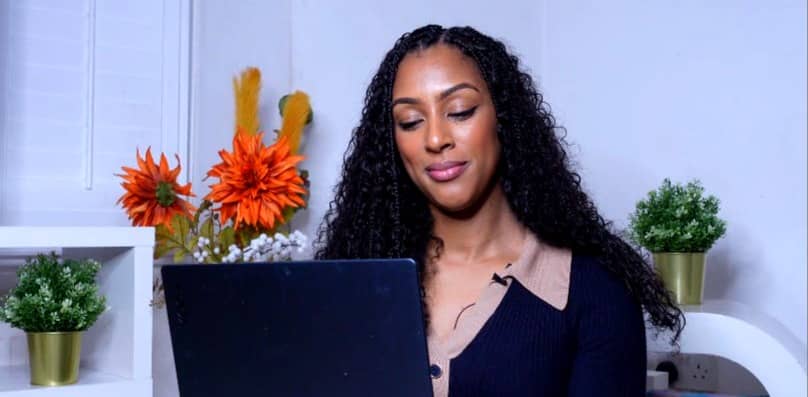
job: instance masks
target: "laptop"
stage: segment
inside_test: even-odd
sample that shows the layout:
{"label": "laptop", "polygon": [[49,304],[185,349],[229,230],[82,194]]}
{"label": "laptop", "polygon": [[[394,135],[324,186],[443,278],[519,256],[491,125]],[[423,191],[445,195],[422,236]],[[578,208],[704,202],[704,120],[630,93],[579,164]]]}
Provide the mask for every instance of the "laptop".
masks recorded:
{"label": "laptop", "polygon": [[180,393],[181,397],[246,396],[347,396],[432,396],[428,357],[416,264],[410,259],[376,260],[306,261],[259,264],[185,265],[164,265],[162,272],[173,350]]}

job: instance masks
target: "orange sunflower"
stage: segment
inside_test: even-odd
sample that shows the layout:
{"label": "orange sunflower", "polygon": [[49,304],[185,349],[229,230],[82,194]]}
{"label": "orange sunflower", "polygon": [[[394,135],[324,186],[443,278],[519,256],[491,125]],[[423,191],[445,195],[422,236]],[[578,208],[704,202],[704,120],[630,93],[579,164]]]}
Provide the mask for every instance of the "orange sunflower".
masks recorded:
{"label": "orange sunflower", "polygon": [[123,204],[134,226],[154,226],[162,224],[171,229],[171,221],[175,214],[181,215],[191,219],[195,207],[179,196],[193,196],[190,183],[183,185],[177,184],[177,177],[181,171],[180,160],[177,155],[177,165],[174,169],[170,169],[165,155],[161,154],[159,166],[154,160],[149,147],[146,152],[145,159],[140,156],[139,150],[136,151],[138,168],[122,167],[125,174],[116,174],[124,179],[122,185],[126,192],[118,199],[117,204]]}
{"label": "orange sunflower", "polygon": [[298,174],[296,166],[304,157],[291,155],[288,139],[282,137],[273,145],[265,146],[262,140],[264,134],[249,135],[240,131],[233,138],[233,152],[219,151],[222,162],[213,166],[206,175],[219,178],[220,182],[211,186],[211,192],[204,198],[219,204],[222,224],[234,218],[234,229],[247,225],[259,229],[271,229],[284,222],[283,210],[288,207],[295,208],[305,205],[304,196],[306,192],[303,178]]}

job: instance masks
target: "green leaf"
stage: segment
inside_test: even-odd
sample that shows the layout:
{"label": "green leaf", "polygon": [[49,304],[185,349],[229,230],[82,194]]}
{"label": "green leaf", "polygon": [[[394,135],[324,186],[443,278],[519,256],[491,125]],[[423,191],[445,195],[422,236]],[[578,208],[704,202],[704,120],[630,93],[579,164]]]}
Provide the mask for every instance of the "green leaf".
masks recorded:
{"label": "green leaf", "polygon": [[284,110],[290,94],[285,95],[280,98],[278,105],[279,114],[282,119]]}
{"label": "green leaf", "polygon": [[[247,245],[255,238],[260,235],[261,232],[249,226],[244,226],[235,231],[236,244],[243,247]],[[263,231],[268,235],[274,234],[274,229]]]}
{"label": "green leaf", "polygon": [[231,226],[227,226],[221,230],[219,236],[220,248],[224,254],[225,253],[229,252],[229,247],[236,243],[236,237],[235,232]]}
{"label": "green leaf", "polygon": [[170,252],[173,248],[167,244],[167,240],[170,236],[171,233],[169,232],[168,228],[163,225],[157,225],[156,230],[156,237],[154,255],[154,259],[160,258],[164,256]]}
{"label": "green leaf", "polygon": [[213,219],[209,217],[205,221],[201,226],[199,232],[200,236],[204,237],[213,241],[214,237],[214,226]]}
{"label": "green leaf", "polygon": [[178,263],[183,261],[187,253],[183,250],[179,250],[179,249],[174,251],[173,258],[174,263]]}
{"label": "green leaf", "polygon": [[283,224],[288,224],[294,216],[295,214],[300,208],[297,208],[288,206],[283,209],[282,213],[283,219]]}
{"label": "green leaf", "polygon": [[18,283],[0,303],[0,320],[7,322],[13,327],[30,332],[82,331],[91,326],[106,308],[104,297],[99,295],[95,279],[101,267],[99,263],[90,259],[83,260],[69,259],[62,261],[53,253],[50,255],[39,255],[27,259],[25,264],[18,269]]}
{"label": "green leaf", "polygon": [[631,239],[653,252],[705,252],[726,232],[726,223],[718,217],[719,201],[715,196],[705,196],[703,187],[698,180],[692,180],[685,185],[672,183],[667,177],[656,190],[650,191],[645,199],[638,202],[634,213],[630,215]]}
{"label": "green leaf", "polygon": [[156,228],[157,238],[162,242],[159,246],[160,252],[164,255],[173,250],[174,252],[174,262],[180,262],[185,255],[192,254],[195,245],[194,238],[189,241],[191,226],[191,221],[185,217],[180,215],[174,215],[171,222],[173,231],[161,225]]}

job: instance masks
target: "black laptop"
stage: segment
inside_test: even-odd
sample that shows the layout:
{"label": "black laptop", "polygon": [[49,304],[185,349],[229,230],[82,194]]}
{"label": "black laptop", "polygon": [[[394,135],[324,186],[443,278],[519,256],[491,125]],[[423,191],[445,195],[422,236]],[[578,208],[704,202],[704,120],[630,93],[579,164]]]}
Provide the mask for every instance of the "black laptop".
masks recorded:
{"label": "black laptop", "polygon": [[347,261],[313,261],[255,264],[191,265],[163,266],[162,273],[179,389],[182,397],[246,396],[352,396],[432,396],[419,287],[415,263],[411,260],[351,260]]}

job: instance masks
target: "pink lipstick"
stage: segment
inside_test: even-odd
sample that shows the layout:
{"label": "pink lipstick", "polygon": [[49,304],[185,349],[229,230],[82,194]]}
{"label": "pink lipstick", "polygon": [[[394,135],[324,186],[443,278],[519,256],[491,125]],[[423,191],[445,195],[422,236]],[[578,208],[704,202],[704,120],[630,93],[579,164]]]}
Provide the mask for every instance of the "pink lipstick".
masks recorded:
{"label": "pink lipstick", "polygon": [[467,162],[463,161],[444,161],[442,162],[430,164],[426,169],[427,174],[436,182],[448,182],[457,178],[464,172],[467,167]]}

